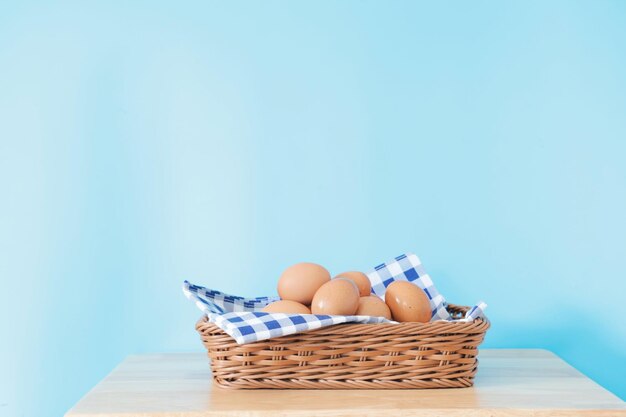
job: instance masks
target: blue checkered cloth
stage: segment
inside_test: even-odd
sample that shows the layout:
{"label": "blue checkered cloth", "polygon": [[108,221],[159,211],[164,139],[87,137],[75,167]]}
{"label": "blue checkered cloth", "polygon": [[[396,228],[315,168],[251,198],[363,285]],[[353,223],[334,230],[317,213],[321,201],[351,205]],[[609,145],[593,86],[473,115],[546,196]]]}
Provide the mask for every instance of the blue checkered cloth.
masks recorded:
{"label": "blue checkered cloth", "polygon": [[[398,323],[381,317],[270,313],[259,311],[266,305],[279,299],[279,297],[268,297],[246,298],[227,294],[195,285],[185,281],[183,285],[183,293],[202,311],[206,314],[210,322],[214,323],[241,344],[279,337],[342,323]],[[389,262],[379,265],[372,271],[366,274],[372,283],[372,293],[383,298],[387,287],[393,282],[401,280],[412,282],[421,288],[428,296],[432,313],[431,321],[441,320],[454,321],[471,321],[484,316],[485,303],[480,302],[467,312],[464,318],[453,320],[447,311],[445,299],[436,289],[431,279],[425,271],[418,257],[411,253],[401,255]]]}

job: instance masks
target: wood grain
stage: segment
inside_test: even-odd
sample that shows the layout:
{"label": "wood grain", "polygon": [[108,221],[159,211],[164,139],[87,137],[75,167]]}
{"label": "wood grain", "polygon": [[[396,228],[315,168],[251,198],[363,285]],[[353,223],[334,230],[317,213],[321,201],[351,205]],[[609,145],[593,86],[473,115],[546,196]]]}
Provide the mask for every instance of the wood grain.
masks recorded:
{"label": "wood grain", "polygon": [[487,350],[481,350],[479,357],[480,364],[475,386],[471,388],[418,390],[356,390],[352,391],[314,390],[234,390],[220,388],[213,385],[206,355],[201,353],[137,355],[129,357],[67,413],[65,417],[138,417],[279,416],[309,416],[332,417],[357,416],[470,416],[513,417],[518,416],[548,417],[575,416],[626,416],[626,406],[624,402],[589,379],[552,353],[544,350]]}

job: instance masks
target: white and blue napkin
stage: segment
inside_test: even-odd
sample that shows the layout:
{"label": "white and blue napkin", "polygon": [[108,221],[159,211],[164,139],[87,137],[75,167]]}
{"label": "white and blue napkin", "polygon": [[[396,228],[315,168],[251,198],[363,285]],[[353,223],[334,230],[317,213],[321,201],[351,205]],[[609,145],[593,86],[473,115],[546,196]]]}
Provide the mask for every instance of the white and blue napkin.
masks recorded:
{"label": "white and blue napkin", "polygon": [[[189,283],[185,281],[183,285],[183,291],[187,298],[195,302],[196,306],[207,315],[210,322],[214,323],[241,344],[279,337],[342,323],[398,323],[381,317],[270,313],[261,312],[261,309],[270,303],[279,300],[279,297],[268,297],[246,298],[226,294]],[[417,255],[409,253],[398,256],[389,262],[376,266],[374,270],[366,274],[371,281],[372,293],[383,298],[387,287],[393,282],[402,280],[412,282],[421,288],[429,298],[432,313],[431,321],[443,320],[448,321],[470,321],[484,317],[484,311],[487,305],[481,301],[471,309],[460,319],[452,319],[446,308],[445,298],[437,291],[431,279],[424,269]]]}

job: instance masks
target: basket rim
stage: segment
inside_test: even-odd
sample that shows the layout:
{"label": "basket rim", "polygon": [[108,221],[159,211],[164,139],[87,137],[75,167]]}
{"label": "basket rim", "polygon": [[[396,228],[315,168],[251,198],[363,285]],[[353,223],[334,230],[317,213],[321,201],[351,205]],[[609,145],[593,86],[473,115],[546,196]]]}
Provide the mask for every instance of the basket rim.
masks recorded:
{"label": "basket rim", "polygon": [[[470,321],[452,321],[438,320],[425,323],[415,322],[381,323],[357,323],[351,322],[332,325],[269,339],[259,341],[250,343],[259,343],[284,340],[288,338],[300,337],[306,335],[330,335],[339,333],[344,334],[348,333],[355,334],[361,333],[366,334],[376,329],[376,333],[393,328],[394,332],[403,334],[416,333],[434,334],[464,332],[479,333],[487,331],[491,325],[489,319],[485,316]],[[220,332],[226,333],[214,323],[208,321],[208,316],[204,313],[197,322],[195,327],[199,331],[202,329],[206,331],[212,328]],[[448,304],[448,308],[468,310],[472,307],[450,304]]]}

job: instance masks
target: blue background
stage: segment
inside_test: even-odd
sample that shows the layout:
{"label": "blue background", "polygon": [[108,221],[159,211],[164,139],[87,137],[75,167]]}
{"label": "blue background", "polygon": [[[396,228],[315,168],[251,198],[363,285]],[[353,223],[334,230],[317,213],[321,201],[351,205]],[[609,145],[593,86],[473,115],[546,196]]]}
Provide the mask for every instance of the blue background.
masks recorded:
{"label": "blue background", "polygon": [[273,295],[280,270],[297,261],[317,261],[332,270],[367,269],[408,250],[418,254],[441,291],[451,302],[469,304],[485,299],[493,325],[484,347],[537,347],[550,349],[619,396],[626,399],[626,329],[623,316],[626,233],[626,3],[618,1],[518,2],[161,2],[22,2],[0,4],[0,332],[0,416],[59,416],[129,353],[202,350],[193,326],[200,313],[181,293],[183,279],[243,295]]}

